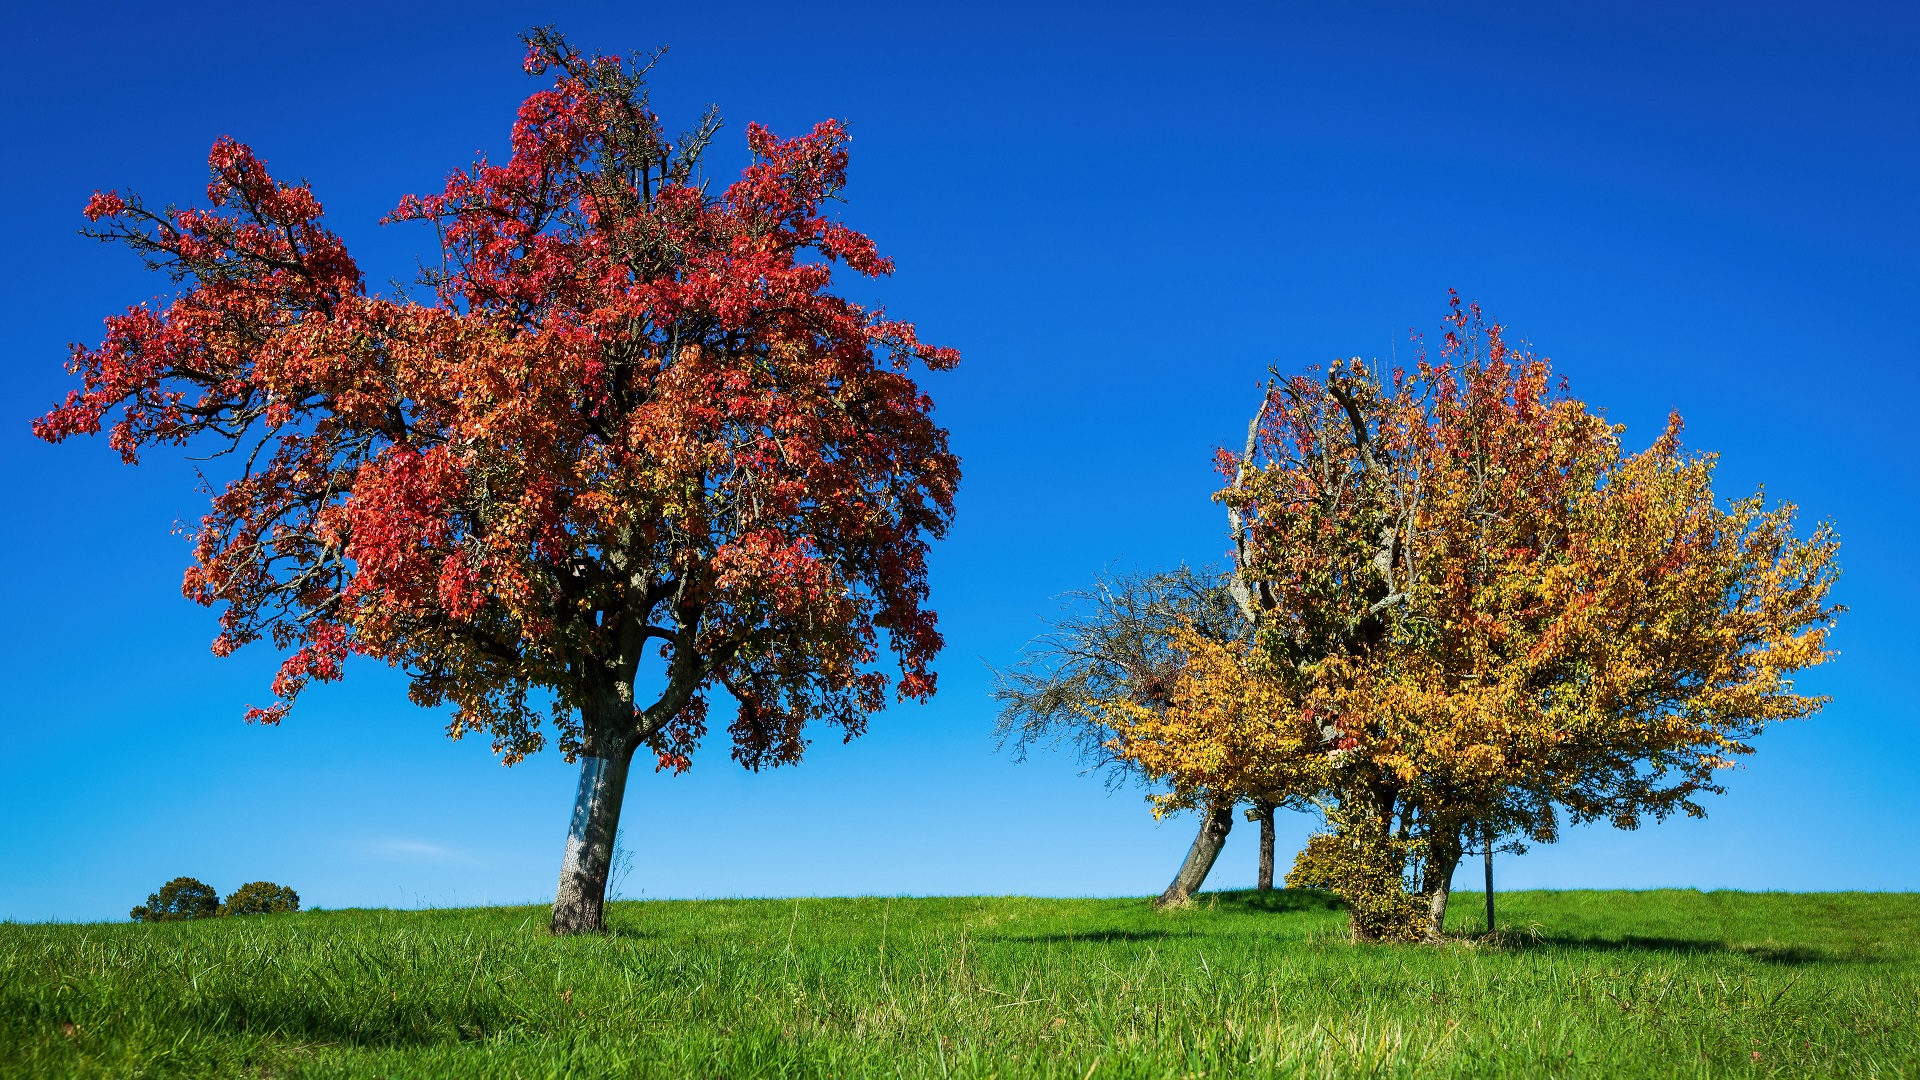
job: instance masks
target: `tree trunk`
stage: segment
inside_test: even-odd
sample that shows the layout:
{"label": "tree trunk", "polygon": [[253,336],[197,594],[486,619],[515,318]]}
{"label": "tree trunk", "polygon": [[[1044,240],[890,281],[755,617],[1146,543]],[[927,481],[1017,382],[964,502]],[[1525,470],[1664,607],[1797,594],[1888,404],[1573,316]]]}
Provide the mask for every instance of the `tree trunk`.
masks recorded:
{"label": "tree trunk", "polygon": [[1484,843],[1485,899],[1487,933],[1491,935],[1495,929],[1495,912],[1493,866],[1493,839],[1488,835]]}
{"label": "tree trunk", "polygon": [[607,757],[581,756],[581,778],[566,843],[550,928],[556,935],[603,931],[603,911],[614,843],[632,755],[631,747]]}
{"label": "tree trunk", "polygon": [[1187,904],[1204,881],[1224,844],[1232,825],[1233,799],[1210,802],[1203,817],[1200,828],[1184,861],[1174,879],[1156,902],[1156,906],[1177,906]]}
{"label": "tree trunk", "polygon": [[1457,837],[1435,837],[1431,838],[1424,883],[1428,909],[1428,927],[1425,937],[1427,941],[1437,941],[1443,938],[1444,922],[1451,886],[1451,879],[1461,857],[1461,846]]}
{"label": "tree trunk", "polygon": [[1260,839],[1257,884],[1257,889],[1261,891],[1271,891],[1273,887],[1274,871],[1275,825],[1275,807],[1271,804],[1259,804]]}

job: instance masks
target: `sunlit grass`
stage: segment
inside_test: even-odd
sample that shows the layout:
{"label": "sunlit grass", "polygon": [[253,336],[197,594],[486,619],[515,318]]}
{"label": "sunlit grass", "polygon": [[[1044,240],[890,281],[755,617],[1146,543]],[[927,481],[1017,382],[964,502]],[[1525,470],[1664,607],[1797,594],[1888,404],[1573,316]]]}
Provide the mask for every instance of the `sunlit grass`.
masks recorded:
{"label": "sunlit grass", "polygon": [[[1673,892],[1503,893],[1504,940],[1439,947],[1347,945],[1344,917],[1317,893],[1215,894],[1185,912],[1155,912],[1143,900],[833,899],[621,903],[605,938],[552,939],[541,908],[326,912],[178,924],[0,925],[0,1076],[432,1076],[885,1077],[1920,1076],[1920,896],[1908,894],[1758,894]],[[1456,903],[1454,930],[1482,928],[1477,896]]]}

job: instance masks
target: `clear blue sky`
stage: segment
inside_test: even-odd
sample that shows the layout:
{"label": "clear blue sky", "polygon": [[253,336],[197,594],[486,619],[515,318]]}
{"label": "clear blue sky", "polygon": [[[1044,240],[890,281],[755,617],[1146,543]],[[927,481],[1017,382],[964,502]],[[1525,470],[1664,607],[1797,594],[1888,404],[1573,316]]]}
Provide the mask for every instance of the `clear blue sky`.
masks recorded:
{"label": "clear blue sky", "polygon": [[[1840,4],[1602,5],[1564,16],[1536,4],[1084,7],[972,6],[928,16],[894,5],[458,5],[32,5],[9,18],[0,323],[8,327],[0,471],[10,522],[0,541],[0,918],[117,918],[167,877],[191,873],[223,889],[267,877],[326,907],[525,901],[551,896],[575,773],[553,756],[503,770],[480,742],[450,743],[389,672],[367,664],[308,694],[283,728],[245,727],[242,706],[264,700],[273,656],[211,657],[212,617],[177,592],[188,550],[170,527],[201,512],[188,464],[162,453],[129,470],[99,441],[38,445],[26,425],[65,390],[64,343],[98,338],[102,316],[165,289],[124,254],[77,238],[80,208],[95,187],[134,187],[158,203],[202,196],[206,147],[224,133],[252,143],[280,175],[308,177],[373,281],[409,276],[425,233],[375,224],[403,193],[429,189],[478,150],[500,150],[525,79],[515,32],[550,19],[588,49],[673,48],[654,84],[671,127],[713,100],[728,118],[716,175],[738,168],[746,120],[791,133],[831,115],[852,126],[854,180],[845,214],[899,261],[894,281],[853,288],[965,354],[959,371],[927,380],[966,466],[957,527],[936,555],[934,600],[949,636],[937,701],[888,713],[851,746],[824,739],[802,767],[752,776],[711,745],[684,778],[635,774],[622,832],[638,863],[624,891],[647,896],[932,893],[1144,894],[1164,885],[1192,832],[1188,820],[1155,825],[1136,791],[1110,794],[1059,756],[1016,765],[993,751],[987,665],[1009,662],[1059,594],[1103,567],[1217,560],[1225,547],[1208,455],[1241,429],[1263,369],[1403,348],[1409,326],[1433,326],[1454,286],[1555,358],[1575,389],[1645,442],[1677,407],[1695,445],[1721,451],[1728,493],[1759,485],[1837,523],[1844,540],[1840,660],[1803,682],[1835,699],[1825,715],[1773,731],[1705,821],[1578,834],[1500,865],[1506,887],[1920,888],[1911,579],[1920,522],[1911,457],[1920,266],[1920,29],[1910,13]],[[1253,828],[1239,827],[1216,873],[1220,885],[1251,883]],[[1310,823],[1285,819],[1281,844],[1297,844]]]}

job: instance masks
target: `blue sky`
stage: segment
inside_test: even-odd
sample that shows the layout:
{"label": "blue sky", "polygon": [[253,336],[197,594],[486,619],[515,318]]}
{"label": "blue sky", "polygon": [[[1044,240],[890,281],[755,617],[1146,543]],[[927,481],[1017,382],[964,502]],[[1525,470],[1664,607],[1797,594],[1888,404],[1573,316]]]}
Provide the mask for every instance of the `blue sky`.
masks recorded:
{"label": "blue sky", "polygon": [[[1843,538],[1839,660],[1802,683],[1835,699],[1823,716],[1775,729],[1703,822],[1588,831],[1499,864],[1503,887],[1920,888],[1910,823],[1920,817],[1909,588],[1919,517],[1910,453],[1920,272],[1920,24],[1890,7],[1597,5],[1584,14],[1548,14],[1546,5],[982,6],[913,14],[896,5],[326,5],[189,7],[47,5],[9,19],[0,314],[8,333],[0,469],[11,520],[0,544],[0,837],[0,919],[117,918],[166,878],[189,873],[224,889],[267,877],[321,906],[498,903],[551,896],[575,772],[553,755],[503,770],[480,742],[450,743],[389,671],[368,664],[308,694],[282,728],[246,727],[242,707],[265,700],[272,655],[210,656],[211,616],[177,592],[188,549],[171,527],[201,512],[189,463],[162,453],[129,470],[99,441],[38,445],[26,424],[65,391],[64,343],[98,338],[102,316],[165,290],[127,255],[78,238],[79,210],[95,187],[133,187],[158,203],[203,195],[206,147],[223,133],[251,143],[281,176],[306,176],[373,281],[407,277],[428,236],[375,221],[405,193],[430,189],[479,150],[499,151],[526,80],[515,32],[551,20],[587,49],[672,47],[654,91],[671,128],[714,101],[730,122],[712,162],[722,180],[742,163],[741,128],[754,119],[790,134],[830,115],[851,125],[854,175],[844,215],[899,262],[894,280],[850,288],[964,352],[959,370],[926,380],[966,468],[956,528],[936,554],[933,598],[949,637],[936,701],[892,710],[850,746],[824,737],[801,767],[748,775],[710,745],[686,777],[635,773],[621,833],[636,860],[623,892],[646,897],[874,893],[1144,894],[1164,886],[1192,833],[1188,820],[1153,823],[1137,791],[1110,792],[1058,755],[1016,764],[993,748],[988,666],[1011,661],[1053,601],[1103,567],[1216,561],[1226,548],[1208,458],[1242,426],[1264,369],[1404,349],[1409,327],[1433,327],[1453,286],[1532,342],[1641,444],[1678,408],[1695,446],[1720,451],[1726,493],[1766,489],[1836,523]],[[1239,827],[1213,883],[1251,883],[1254,829]],[[1311,823],[1283,817],[1283,859]]]}

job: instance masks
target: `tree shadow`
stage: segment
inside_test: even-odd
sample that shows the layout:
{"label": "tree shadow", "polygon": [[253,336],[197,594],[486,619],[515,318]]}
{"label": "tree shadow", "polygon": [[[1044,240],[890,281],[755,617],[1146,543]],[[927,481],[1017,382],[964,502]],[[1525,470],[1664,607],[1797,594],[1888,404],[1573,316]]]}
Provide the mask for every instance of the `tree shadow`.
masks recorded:
{"label": "tree shadow", "polygon": [[1341,904],[1332,893],[1319,890],[1301,889],[1272,889],[1268,890],[1232,890],[1206,894],[1196,898],[1196,905],[1214,904],[1218,909],[1255,913],[1288,913],[1334,911],[1341,910]]}
{"label": "tree shadow", "polygon": [[1330,893],[1315,890],[1276,889],[1272,890],[1232,890],[1199,894],[1186,907],[1167,909],[1166,913],[1174,917],[1167,928],[1092,930],[1056,933],[995,936],[992,940],[1028,943],[1109,943],[1152,942],[1202,936],[1210,932],[1198,926],[1183,930],[1179,916],[1212,913],[1256,914],[1291,914],[1342,910],[1339,901]]}
{"label": "tree shadow", "polygon": [[420,1047],[468,1042],[523,1027],[526,1019],[500,1003],[473,1002],[451,1007],[426,1002],[395,1007],[342,1010],[310,1002],[282,1002],[256,1003],[251,1012],[236,1002],[205,1004],[185,1012],[196,1029],[310,1042],[373,1048]]}
{"label": "tree shadow", "polygon": [[993,936],[992,941],[1043,944],[1056,943],[1118,943],[1155,942],[1197,936],[1191,932],[1166,930],[1130,930],[1113,929],[1061,933]]}
{"label": "tree shadow", "polygon": [[1604,938],[1559,934],[1520,937],[1507,942],[1507,947],[1522,950],[1544,948],[1574,949],[1583,951],[1664,953],[1679,955],[1715,955],[1742,956],[1770,964],[1792,966],[1850,962],[1845,958],[1812,946],[1778,944],[1756,945],[1736,945],[1723,941],[1652,936],[1628,935],[1617,938]]}

